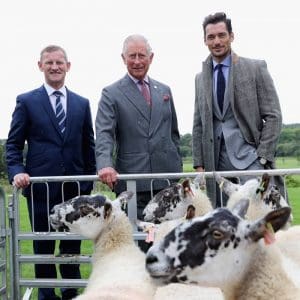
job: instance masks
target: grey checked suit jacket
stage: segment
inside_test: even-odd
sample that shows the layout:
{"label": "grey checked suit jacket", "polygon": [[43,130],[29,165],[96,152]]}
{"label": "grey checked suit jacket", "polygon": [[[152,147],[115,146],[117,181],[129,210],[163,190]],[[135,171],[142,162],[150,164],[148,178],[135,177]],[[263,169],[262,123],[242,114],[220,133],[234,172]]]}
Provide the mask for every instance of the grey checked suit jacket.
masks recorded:
{"label": "grey checked suit jacket", "polygon": [[[114,167],[120,174],[145,173],[182,172],[182,162],[179,150],[179,141],[180,137],[177,122],[177,118],[170,88],[168,86],[149,78],[150,90],[152,102],[152,109],[150,109],[136,85],[130,77],[127,75],[122,79],[103,89],[98,109],[96,120],[96,154],[97,170],[101,169],[105,167]],[[146,180],[139,180],[137,183],[137,191],[143,191],[150,190],[150,182]],[[167,185],[165,181],[160,182],[156,181],[154,184],[154,189],[159,189]],[[119,182],[115,189],[117,193],[125,189],[125,184],[120,182]]]}
{"label": "grey checked suit jacket", "polygon": [[[266,158],[269,162],[274,162],[276,146],[280,134],[282,123],[282,119],[279,101],[272,79],[267,69],[266,63],[263,61],[240,57],[232,52],[232,63],[228,81],[228,100],[231,106],[232,111],[245,141],[249,144],[256,148],[257,156]],[[194,166],[202,166],[207,171],[215,170],[213,116],[212,59],[210,55],[203,64],[202,72],[196,75],[195,86],[195,102],[193,132],[193,154]],[[215,200],[215,184],[209,181],[207,186],[209,196]]]}

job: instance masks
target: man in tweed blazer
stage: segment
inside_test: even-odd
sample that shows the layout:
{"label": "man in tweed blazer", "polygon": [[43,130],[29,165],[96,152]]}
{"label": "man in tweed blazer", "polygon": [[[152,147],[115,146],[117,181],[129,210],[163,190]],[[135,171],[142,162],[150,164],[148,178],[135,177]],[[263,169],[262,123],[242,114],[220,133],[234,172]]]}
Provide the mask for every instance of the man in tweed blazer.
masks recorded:
{"label": "man in tweed blazer", "polygon": [[[127,68],[128,73],[122,78],[109,86],[103,89],[96,118],[96,160],[99,179],[109,185],[118,194],[127,188],[124,182],[117,182],[117,174],[182,172],[182,162],[179,151],[179,141],[180,137],[177,122],[177,118],[171,91],[168,86],[149,77],[147,73],[153,58],[153,53],[147,40],[142,35],[131,35],[124,42],[122,56],[123,61]],[[137,189],[138,218],[143,218],[142,213],[143,209],[151,197],[151,180],[137,180]],[[155,180],[153,186],[154,193],[168,185],[167,180]],[[143,95],[141,83],[144,85],[151,97],[151,103],[147,102]]]}
{"label": "man in tweed blazer", "polygon": [[[216,13],[205,18],[203,23],[204,35],[204,40],[210,52],[209,56],[203,64],[202,72],[196,75],[195,85],[196,89],[193,131],[193,160],[194,168],[198,171],[208,171],[251,170],[269,168],[274,168],[276,145],[281,131],[282,119],[279,101],[272,79],[267,69],[266,63],[262,61],[240,57],[231,50],[231,44],[234,38],[230,21],[224,13]],[[220,194],[213,179],[207,179],[207,186],[208,194],[214,205],[220,206]],[[222,108],[218,102],[218,64],[222,64],[221,68],[225,79],[225,90]],[[240,178],[242,182],[250,177]]]}

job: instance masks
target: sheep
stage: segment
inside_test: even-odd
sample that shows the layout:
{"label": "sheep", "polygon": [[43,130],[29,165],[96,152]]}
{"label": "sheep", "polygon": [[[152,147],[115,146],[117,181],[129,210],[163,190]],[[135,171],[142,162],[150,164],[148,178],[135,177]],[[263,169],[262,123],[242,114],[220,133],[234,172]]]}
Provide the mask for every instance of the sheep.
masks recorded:
{"label": "sheep", "polygon": [[143,212],[144,221],[148,222],[159,223],[170,220],[181,218],[186,214],[187,207],[192,204],[195,208],[195,215],[198,216],[202,215],[213,209],[210,201],[204,191],[202,191],[203,174],[199,174],[192,183],[190,179],[185,180],[181,183],[175,183],[166,188],[155,195],[153,199],[151,199],[145,208]]}
{"label": "sheep", "polygon": [[105,197],[100,195],[90,196],[78,196],[64,203],[57,205],[53,208],[53,212],[50,216],[50,223],[54,229],[67,228],[73,233],[79,234],[94,241],[93,268],[86,288],[83,294],[77,297],[76,300],[124,299],[145,300],[152,300],[157,287],[153,282],[146,270],[144,265],[145,255],[137,246],[134,242],[132,226],[128,218],[121,209],[120,204],[127,200],[132,196],[132,192],[123,192],[115,201],[111,201]]}
{"label": "sheep", "polygon": [[[229,197],[226,207],[230,209],[241,199],[247,198],[251,201],[246,215],[250,220],[254,220],[264,215],[270,211],[282,207],[286,207],[290,205],[288,203],[280,193],[279,189],[275,185],[271,184],[270,176],[267,174],[265,174],[261,177],[253,178],[248,180],[243,184],[237,184],[233,183],[227,179],[216,174],[215,176],[216,180],[219,185],[221,190]],[[291,213],[289,220],[286,224],[284,229],[286,229],[291,225],[293,218]]]}
{"label": "sheep", "polygon": [[272,228],[275,232],[283,227],[288,220],[291,210],[288,206],[271,211],[261,218],[254,221],[243,219],[249,205],[249,199],[239,201],[231,210],[224,208],[219,208],[201,217],[197,217],[176,227],[161,241],[153,245],[149,250],[146,257],[146,267],[151,276],[158,281],[163,283],[176,282],[191,283],[203,286],[218,286],[223,292],[227,300],[259,299],[264,300],[289,300],[300,299],[300,292],[282,266],[281,253],[276,246],[263,244],[262,239],[267,243],[272,242]]}
{"label": "sheep", "polygon": [[[76,300],[153,300],[168,300],[173,299],[174,292],[181,300],[188,296],[190,300],[206,300],[211,299],[212,289],[193,287],[188,287],[177,284],[171,288],[165,287],[160,288],[154,283],[145,269],[145,254],[134,244],[132,236],[132,227],[128,218],[120,208],[120,204],[123,204],[127,199],[131,197],[132,193],[126,192],[120,195],[115,201],[111,201],[105,197],[100,195],[92,196],[78,196],[64,203],[55,206],[50,217],[50,223],[54,229],[64,228],[73,233],[79,234],[94,241],[95,247],[93,255],[93,269],[86,288],[83,294],[77,297]],[[217,299],[223,299],[223,297],[218,297]]]}

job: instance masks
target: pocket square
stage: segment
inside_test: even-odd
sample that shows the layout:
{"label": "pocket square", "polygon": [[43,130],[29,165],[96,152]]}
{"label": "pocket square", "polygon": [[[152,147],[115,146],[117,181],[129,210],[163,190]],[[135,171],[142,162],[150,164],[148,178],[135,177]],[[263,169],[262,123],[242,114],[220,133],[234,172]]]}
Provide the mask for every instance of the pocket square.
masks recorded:
{"label": "pocket square", "polygon": [[169,101],[170,100],[170,96],[167,94],[163,96],[163,100],[165,101]]}

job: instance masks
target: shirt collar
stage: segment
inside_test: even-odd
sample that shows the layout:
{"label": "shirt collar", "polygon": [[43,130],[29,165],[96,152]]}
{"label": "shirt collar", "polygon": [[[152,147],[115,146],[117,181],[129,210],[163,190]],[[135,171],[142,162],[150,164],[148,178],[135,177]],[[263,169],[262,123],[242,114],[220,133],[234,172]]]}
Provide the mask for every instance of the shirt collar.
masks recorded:
{"label": "shirt collar", "polygon": [[[47,92],[48,96],[52,95],[54,91],[57,91],[57,90],[52,87],[49,84],[45,83],[44,82],[44,86]],[[58,91],[60,91],[63,95],[65,98],[67,94],[66,88],[65,86],[62,86]]]}
{"label": "shirt collar", "polygon": [[[138,79],[137,79],[128,73],[128,76],[133,80],[135,84],[138,84],[140,80]],[[144,79],[143,79],[145,83],[149,85],[149,78],[147,74]]]}
{"label": "shirt collar", "polygon": [[217,62],[213,60],[213,68],[215,71],[215,67],[219,64],[222,64],[223,66],[230,67],[231,65],[231,56],[229,53],[224,60],[222,62],[218,63]]}

